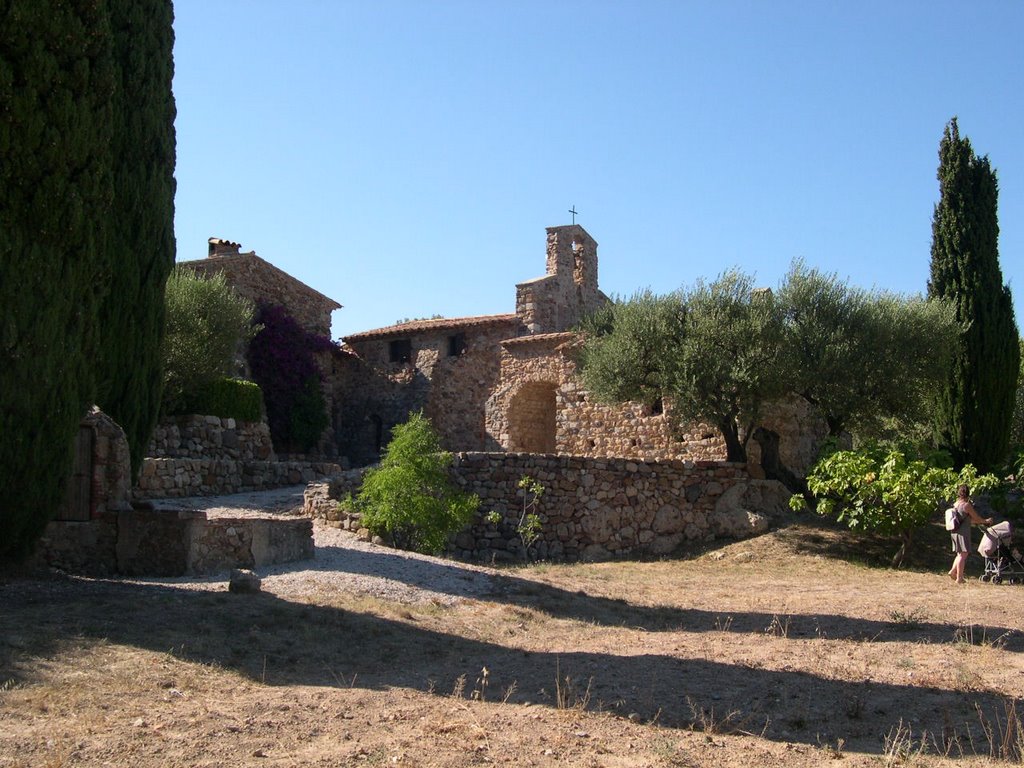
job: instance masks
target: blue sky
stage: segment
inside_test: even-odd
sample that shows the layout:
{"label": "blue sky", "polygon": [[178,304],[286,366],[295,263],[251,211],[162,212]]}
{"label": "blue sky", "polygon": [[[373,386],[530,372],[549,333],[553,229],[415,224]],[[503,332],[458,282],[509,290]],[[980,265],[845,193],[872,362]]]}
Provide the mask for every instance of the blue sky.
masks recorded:
{"label": "blue sky", "polygon": [[208,237],[232,239],[344,305],[334,316],[334,338],[413,317],[489,314],[514,311],[515,284],[544,273],[545,227],[570,223],[569,208],[599,244],[601,287],[608,294],[628,295],[643,287],[664,293],[737,266],[765,286],[777,285],[795,257],[860,286],[923,294],[927,283],[938,148],[944,125],[954,114],[979,155],[988,155],[999,176],[1000,264],[1013,293],[1019,327],[1024,320],[1024,56],[1020,52],[1024,2],[1008,1],[769,2],[362,0],[175,0],[175,94],[177,105],[176,235],[179,261],[205,257]]}

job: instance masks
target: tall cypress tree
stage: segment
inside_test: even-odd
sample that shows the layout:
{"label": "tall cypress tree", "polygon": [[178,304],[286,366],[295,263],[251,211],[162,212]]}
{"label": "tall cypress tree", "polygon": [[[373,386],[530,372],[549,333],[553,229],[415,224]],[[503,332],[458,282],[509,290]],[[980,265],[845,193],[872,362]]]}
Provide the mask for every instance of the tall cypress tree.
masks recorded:
{"label": "tall cypress tree", "polygon": [[1004,285],[998,260],[997,179],[987,157],[976,157],[969,139],[960,137],[955,116],[946,126],[939,148],[940,199],[934,211],[929,297],[953,300],[960,328],[959,343],[945,389],[940,392],[936,418],[936,438],[940,446],[950,450],[958,467],[970,462],[983,472],[997,468],[1005,461],[1019,366],[1018,337],[1010,290]]}
{"label": "tall cypress tree", "polygon": [[98,367],[99,385],[98,404],[124,428],[130,445],[132,469],[137,475],[158,415],[162,390],[161,347],[164,318],[164,288],[175,257],[173,214],[175,141],[174,126],[175,107],[171,89],[173,70],[173,14],[170,0],[108,0],[118,81],[115,96],[113,150],[114,193],[112,221],[110,291],[101,311],[102,349]]}
{"label": "tall cypress tree", "polygon": [[28,552],[58,506],[71,465],[71,449],[78,424],[90,403],[99,402],[126,425],[135,455],[140,457],[155,418],[160,392],[158,367],[164,283],[173,261],[173,102],[171,94],[171,0],[5,0],[0,6],[0,415],[0,559]]}
{"label": "tall cypress tree", "polygon": [[104,4],[95,0],[40,1],[6,0],[0,13],[0,424],[0,558],[27,552],[57,507],[70,466],[72,440],[80,420],[94,396],[91,364],[98,348],[98,306],[105,295],[109,266],[105,249],[112,191],[111,158],[113,72],[109,23]]}

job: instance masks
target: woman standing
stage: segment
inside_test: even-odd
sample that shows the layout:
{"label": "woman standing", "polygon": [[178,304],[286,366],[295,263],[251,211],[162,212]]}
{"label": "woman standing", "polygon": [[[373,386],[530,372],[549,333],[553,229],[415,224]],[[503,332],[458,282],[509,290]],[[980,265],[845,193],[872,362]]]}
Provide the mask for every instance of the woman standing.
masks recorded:
{"label": "woman standing", "polygon": [[948,573],[949,577],[957,583],[963,583],[965,567],[971,544],[971,523],[991,525],[994,518],[982,518],[975,509],[969,495],[969,487],[965,484],[959,486],[957,493],[957,499],[954,506],[960,522],[951,533],[952,547],[955,557],[951,568]]}

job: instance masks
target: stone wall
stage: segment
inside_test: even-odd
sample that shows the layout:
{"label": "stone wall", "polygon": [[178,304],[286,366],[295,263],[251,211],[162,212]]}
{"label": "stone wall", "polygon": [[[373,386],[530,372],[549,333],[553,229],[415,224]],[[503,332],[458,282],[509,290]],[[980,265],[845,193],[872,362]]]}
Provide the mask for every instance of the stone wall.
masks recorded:
{"label": "stone wall", "polygon": [[[524,502],[517,481],[526,474],[537,480],[546,488],[536,507],[543,530],[532,555],[539,559],[565,561],[629,558],[670,553],[684,542],[724,536],[743,537],[767,530],[771,516],[784,513],[789,494],[778,482],[751,479],[743,466],[721,462],[651,462],[558,455],[514,454],[458,454],[453,473],[460,488],[480,496],[482,503],[477,522],[453,540],[456,556],[481,561],[523,558],[522,545],[515,531]],[[495,526],[485,520],[491,510],[498,513],[503,521]]]}
{"label": "stone wall", "polygon": [[214,416],[194,415],[185,415],[163,418],[158,425],[146,453],[147,458],[184,458],[217,460],[274,461],[275,456],[268,424],[261,422],[246,422]]}
{"label": "stone wall", "polygon": [[144,460],[142,472],[135,490],[135,498],[141,499],[176,498],[198,496],[213,496],[265,490],[292,485],[305,484],[343,471],[339,464],[321,462],[288,462],[193,459],[149,458]]}
{"label": "stone wall", "polygon": [[71,572],[94,575],[159,576],[165,577],[212,574],[239,567],[254,568],[315,557],[311,521],[307,518],[207,518],[203,511],[168,511],[142,508],[122,510],[86,523],[50,523],[37,549],[37,563]]}
{"label": "stone wall", "polygon": [[[76,469],[69,481],[66,497],[54,520],[48,523],[35,547],[34,560],[36,564],[81,573],[108,574],[115,571],[118,515],[131,509],[131,483],[130,454],[127,439],[120,426],[96,407],[82,419],[76,449]],[[83,447],[86,455],[81,457],[77,455]]]}
{"label": "stone wall", "polygon": [[[743,466],[721,462],[658,462],[517,453],[458,453],[450,474],[459,488],[482,498],[476,522],[453,538],[451,550],[456,557],[478,561],[523,560],[526,556],[515,530],[522,511],[523,498],[517,482],[525,475],[537,480],[546,488],[535,510],[542,522],[541,536],[530,553],[531,558],[558,561],[595,560],[669,554],[685,541],[724,537],[739,538],[767,531],[773,517],[786,514],[789,493],[777,482],[750,478]],[[351,471],[327,483],[313,484],[306,491],[305,511],[355,531],[360,526],[358,516],[347,516],[338,509],[337,500],[358,491],[361,475]],[[502,521],[495,525],[486,519],[493,510]]]}
{"label": "stone wall", "polygon": [[[207,496],[309,483],[342,472],[337,464],[248,460],[240,458],[145,458],[140,481],[132,494],[128,443],[120,427],[96,408],[81,421],[92,452],[76,504],[63,507],[57,519],[48,524],[33,553],[35,564],[83,574],[172,576],[215,572],[235,567],[251,567],[313,557],[312,530],[310,520],[258,518],[208,520],[202,511],[155,510],[146,498]],[[233,420],[193,415],[161,425],[153,450],[168,454],[204,456],[255,456],[264,451],[273,456],[265,424],[235,424]]]}
{"label": "stone wall", "polygon": [[104,513],[88,521],[78,522],[55,520],[48,523],[41,537],[36,543],[31,562],[37,566],[54,568],[73,573],[106,576],[117,573],[117,542],[118,532],[117,523],[118,511]]}
{"label": "stone wall", "polygon": [[303,459],[279,460],[274,451],[268,425],[263,422],[243,422],[215,416],[189,415],[166,418],[158,425],[148,450],[134,494],[136,499],[222,495],[263,490],[306,483],[342,471],[338,463]]}
{"label": "stone wall", "polygon": [[315,553],[312,531],[312,520],[305,518],[280,519],[258,518],[217,518],[206,521],[202,526],[192,526],[185,573],[194,574],[216,573],[239,567],[257,569],[273,564],[312,559]]}
{"label": "stone wall", "polygon": [[646,460],[684,459],[706,461],[722,460],[725,456],[724,442],[717,430],[708,425],[696,423],[681,428],[674,426],[670,403],[609,405],[598,402],[583,387],[578,377],[577,356],[580,337],[572,332],[511,339],[502,344],[501,383],[487,403],[486,424],[488,433],[494,444],[511,451],[547,451],[573,455],[632,458]]}

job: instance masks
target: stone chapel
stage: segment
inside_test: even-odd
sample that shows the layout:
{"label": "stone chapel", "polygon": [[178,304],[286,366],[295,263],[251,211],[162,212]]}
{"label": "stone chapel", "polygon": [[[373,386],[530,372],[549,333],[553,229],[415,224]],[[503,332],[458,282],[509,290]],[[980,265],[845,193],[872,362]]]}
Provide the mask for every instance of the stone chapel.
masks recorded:
{"label": "stone chapel", "polygon": [[573,330],[584,317],[609,301],[598,286],[598,244],[582,226],[576,224],[546,228],[546,274],[516,285],[515,313],[415,321],[353,334],[342,339],[343,358],[333,386],[338,409],[336,431],[342,451],[355,465],[376,460],[392,426],[403,421],[411,410],[423,409],[440,434],[445,448],[455,451],[502,451],[659,459],[719,459],[725,450],[716,430],[699,425],[687,430],[674,429],[662,403],[609,406],[593,401],[577,378],[577,354],[582,337]]}

